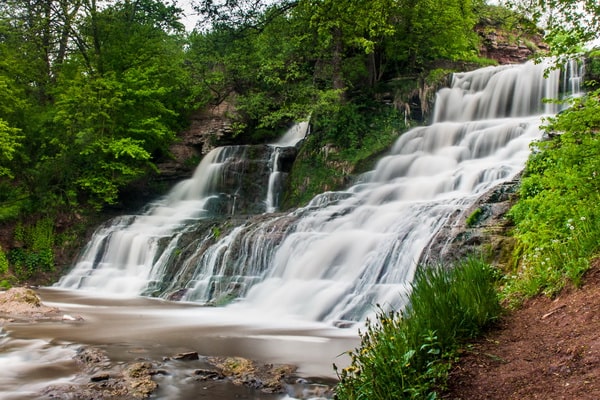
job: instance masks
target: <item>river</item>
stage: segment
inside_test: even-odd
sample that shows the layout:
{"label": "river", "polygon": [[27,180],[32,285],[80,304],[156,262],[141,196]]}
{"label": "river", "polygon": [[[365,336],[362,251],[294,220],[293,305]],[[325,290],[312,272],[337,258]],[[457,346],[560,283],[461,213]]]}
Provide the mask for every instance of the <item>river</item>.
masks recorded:
{"label": "river", "polygon": [[[289,319],[269,319],[242,306],[233,305],[227,308],[203,307],[189,303],[173,302],[140,297],[135,298],[101,297],[81,291],[43,288],[37,291],[45,305],[59,307],[67,316],[83,317],[83,321],[45,321],[30,323],[12,323],[5,326],[0,344],[0,366],[4,372],[0,376],[0,399],[22,399],[45,398],[38,393],[50,384],[77,382],[90,377],[77,376],[77,366],[73,359],[79,346],[90,345],[105,350],[111,360],[117,364],[141,359],[154,361],[170,375],[156,375],[159,388],[153,398],[182,400],[204,398],[218,400],[241,399],[283,399],[300,397],[311,398],[310,390],[315,390],[315,385],[302,382],[288,387],[289,395],[271,395],[223,381],[209,381],[199,382],[193,379],[193,370],[207,367],[206,356],[237,356],[272,364],[295,364],[298,368],[297,375],[313,382],[324,382],[331,384],[335,376],[332,363],[343,366],[348,362],[345,352],[357,346],[358,342],[355,329],[339,329],[320,323],[310,323]],[[184,352],[196,352],[201,356],[199,361],[180,361],[165,358]]]}

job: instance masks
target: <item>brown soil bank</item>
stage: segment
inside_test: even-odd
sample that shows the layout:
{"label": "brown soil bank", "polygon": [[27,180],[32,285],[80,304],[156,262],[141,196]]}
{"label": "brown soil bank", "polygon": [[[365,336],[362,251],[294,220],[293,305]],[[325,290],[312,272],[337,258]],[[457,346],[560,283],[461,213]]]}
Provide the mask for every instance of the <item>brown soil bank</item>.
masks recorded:
{"label": "brown soil bank", "polygon": [[593,400],[600,399],[600,259],[596,259],[592,268],[586,275],[583,288],[566,290],[555,300],[540,296],[527,302],[523,308],[509,315],[501,321],[498,328],[464,351],[462,358],[454,367],[450,375],[448,391],[442,398],[453,400],[536,399],[553,400],[564,399]]}

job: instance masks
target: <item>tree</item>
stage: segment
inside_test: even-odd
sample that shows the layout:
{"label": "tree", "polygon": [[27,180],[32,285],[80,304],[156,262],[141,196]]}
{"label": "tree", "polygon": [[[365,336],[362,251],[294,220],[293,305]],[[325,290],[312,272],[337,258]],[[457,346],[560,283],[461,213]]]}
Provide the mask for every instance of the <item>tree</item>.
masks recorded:
{"label": "tree", "polygon": [[36,94],[39,101],[44,102],[49,101],[48,85],[56,78],[62,64],[68,56],[71,49],[72,38],[75,32],[73,25],[78,17],[83,0],[6,0],[4,8],[0,11],[4,16],[8,33],[4,38],[4,42],[11,45],[16,51],[20,60],[29,64],[28,73],[31,86],[36,88]]}
{"label": "tree", "polygon": [[508,6],[514,8],[519,12],[527,15],[546,30],[546,39],[550,44],[552,54],[563,57],[568,57],[574,54],[581,53],[583,46],[600,39],[600,3],[596,0],[511,0],[506,2]]}
{"label": "tree", "polygon": [[[184,66],[184,49],[183,26],[178,20],[182,10],[157,0],[121,0],[101,5],[95,0],[9,0],[0,6],[0,85],[5,90],[0,93],[1,146],[4,151],[0,161],[4,177],[14,172],[16,185],[22,185],[34,208],[51,208],[64,204],[72,206],[85,199],[97,206],[116,203],[120,189],[154,168],[154,161],[168,155],[168,148],[184,123],[186,109],[195,101],[190,90],[189,75]],[[12,166],[9,172],[4,166],[8,161]]]}
{"label": "tree", "polygon": [[[119,189],[155,168],[152,160],[168,155],[168,148],[175,138],[175,133],[182,125],[182,116],[188,101],[188,75],[184,68],[183,43],[176,33],[183,29],[178,20],[179,10],[154,0],[124,1],[90,13],[81,26],[80,39],[87,50],[82,64],[74,57],[57,84],[56,104],[53,110],[48,138],[54,149],[36,169],[47,172],[49,181],[51,176],[61,176],[64,193],[83,192],[94,205],[113,204],[118,200]],[[57,173],[55,166],[66,163],[78,167],[75,172]],[[64,132],[59,140],[54,132]]]}
{"label": "tree", "polygon": [[23,136],[19,136],[20,130],[16,128],[9,126],[7,122],[0,118],[0,177],[6,176],[13,177],[13,173],[11,170],[11,162],[13,159],[19,145],[19,141]]}

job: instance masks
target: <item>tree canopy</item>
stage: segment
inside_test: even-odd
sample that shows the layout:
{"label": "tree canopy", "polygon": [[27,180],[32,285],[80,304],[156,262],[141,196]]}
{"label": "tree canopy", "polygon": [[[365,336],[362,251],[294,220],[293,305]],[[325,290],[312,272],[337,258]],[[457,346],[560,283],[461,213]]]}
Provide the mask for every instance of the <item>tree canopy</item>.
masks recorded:
{"label": "tree canopy", "polygon": [[153,169],[153,161],[167,153],[177,131],[183,126],[185,111],[191,100],[189,72],[184,66],[184,35],[179,9],[157,0],[116,1],[101,8],[95,0],[8,0],[0,9],[0,86],[4,89],[0,94],[0,142],[3,151],[0,160],[0,169],[7,185],[6,177],[12,179],[11,189],[27,194],[29,206],[38,208],[40,204],[74,206],[83,202],[100,206],[117,202],[119,189]]}
{"label": "tree canopy", "polygon": [[537,24],[546,30],[546,39],[551,46],[552,53],[557,56],[566,57],[582,52],[584,46],[596,42],[596,46],[600,37],[600,3],[595,0],[507,0],[506,5],[531,18]]}
{"label": "tree canopy", "polygon": [[[186,34],[180,21],[183,12],[174,4],[156,0],[118,0],[106,3],[95,0],[5,0],[0,7],[0,185],[37,210],[40,204],[75,206],[89,204],[99,207],[118,202],[121,189],[155,170],[155,163],[169,156],[169,148],[192,110],[227,100],[235,103],[234,140],[244,142],[266,140],[291,122],[310,117],[323,133],[322,140],[342,146],[361,147],[364,128],[369,122],[360,116],[399,88],[389,85],[397,76],[412,76],[415,83],[442,61],[477,61],[478,38],[473,29],[485,6],[483,0],[368,0],[360,2],[345,0],[194,0],[195,8],[204,18],[195,31]],[[538,21],[553,8],[562,13],[547,20],[551,38],[560,52],[572,44],[571,39],[587,40],[598,36],[598,7],[595,1],[535,1],[527,10]]]}

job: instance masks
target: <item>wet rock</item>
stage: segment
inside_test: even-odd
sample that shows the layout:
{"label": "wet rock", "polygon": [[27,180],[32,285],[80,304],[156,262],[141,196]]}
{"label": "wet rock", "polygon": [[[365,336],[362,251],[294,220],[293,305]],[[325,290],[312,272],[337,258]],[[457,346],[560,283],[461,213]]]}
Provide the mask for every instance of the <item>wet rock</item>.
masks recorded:
{"label": "wet rock", "polygon": [[78,349],[74,360],[82,366],[83,371],[88,372],[95,371],[101,369],[108,368],[111,364],[106,352],[100,349],[91,347],[83,347]]}
{"label": "wet rock", "polygon": [[129,393],[135,398],[139,398],[143,399],[148,397],[158,388],[158,384],[152,380],[152,376],[155,375],[152,364],[149,362],[138,362],[128,367],[125,372],[125,380],[129,387]]}
{"label": "wet rock", "polygon": [[194,371],[194,376],[196,376],[198,380],[204,381],[209,380],[220,380],[225,379],[225,375],[222,374],[217,371],[204,369],[198,369]]}
{"label": "wet rock", "polygon": [[163,370],[156,370],[151,362],[145,361],[121,364],[111,362],[104,350],[91,347],[82,347],[77,352],[75,360],[80,366],[80,372],[75,380],[79,383],[51,385],[42,391],[43,398],[102,400],[112,399],[116,400],[133,399],[145,399],[151,396],[156,390],[158,385],[151,377],[161,373],[168,374]]}
{"label": "wet rock", "polygon": [[186,353],[181,353],[177,354],[172,357],[173,360],[181,360],[186,361],[195,360],[199,360],[199,356],[197,352],[184,352]]}
{"label": "wet rock", "polygon": [[220,373],[236,385],[242,385],[259,390],[265,393],[283,393],[287,392],[287,387],[286,380],[291,378],[297,367],[290,365],[284,365],[262,364],[240,357],[211,357],[207,360],[218,369]]}
{"label": "wet rock", "polygon": [[484,194],[467,210],[457,210],[445,226],[432,239],[421,255],[420,264],[436,265],[461,260],[471,255],[480,255],[488,262],[495,266],[508,265],[514,248],[514,240],[508,233],[511,227],[511,221],[505,217],[515,200],[520,177],[518,175],[514,180],[506,182]]}
{"label": "wet rock", "polygon": [[107,373],[100,373],[90,377],[90,381],[92,382],[96,382],[105,381],[110,379],[110,375]]}
{"label": "wet rock", "polygon": [[0,316],[8,322],[28,320],[30,321],[43,319],[54,320],[59,320],[61,315],[59,309],[54,307],[50,307],[43,305],[39,297],[32,289],[19,287],[21,288],[12,288],[6,291],[0,293]]}

